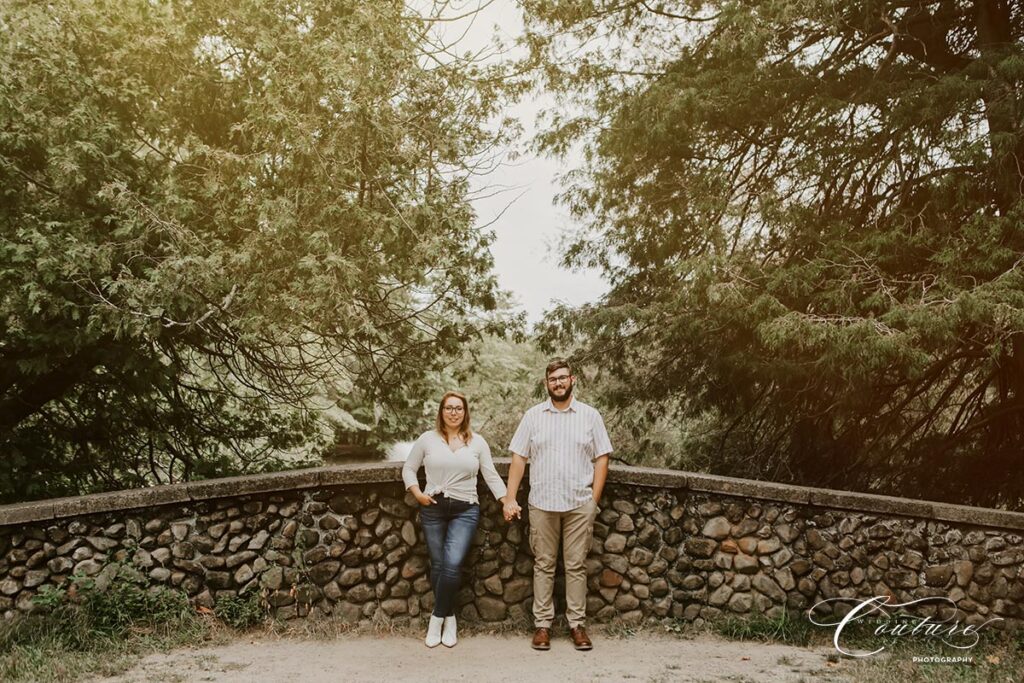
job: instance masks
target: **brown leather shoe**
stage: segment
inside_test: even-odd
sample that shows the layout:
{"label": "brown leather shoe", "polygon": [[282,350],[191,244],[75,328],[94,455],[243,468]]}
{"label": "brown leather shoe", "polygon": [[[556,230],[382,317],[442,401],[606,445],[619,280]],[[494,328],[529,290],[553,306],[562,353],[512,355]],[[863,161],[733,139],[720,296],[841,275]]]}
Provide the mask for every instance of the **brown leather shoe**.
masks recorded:
{"label": "brown leather shoe", "polygon": [[583,626],[581,626],[570,629],[570,633],[575,649],[580,650],[591,650],[593,646],[591,641],[587,635]]}
{"label": "brown leather shoe", "polygon": [[532,648],[538,650],[550,650],[550,628],[538,627],[536,630],[532,640]]}

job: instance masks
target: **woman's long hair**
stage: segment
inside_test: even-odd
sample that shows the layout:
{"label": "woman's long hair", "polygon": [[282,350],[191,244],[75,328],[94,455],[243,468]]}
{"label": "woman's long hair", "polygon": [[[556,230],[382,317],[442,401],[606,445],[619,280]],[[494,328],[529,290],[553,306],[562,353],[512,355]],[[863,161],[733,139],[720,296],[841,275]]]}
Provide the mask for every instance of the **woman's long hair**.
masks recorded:
{"label": "woman's long hair", "polygon": [[449,397],[456,397],[461,401],[464,409],[463,419],[458,429],[458,433],[463,442],[468,445],[472,437],[470,425],[470,411],[467,398],[462,393],[454,391],[448,391],[441,397],[437,414],[436,425],[436,429],[447,442],[447,432],[446,425],[443,419],[444,406]]}

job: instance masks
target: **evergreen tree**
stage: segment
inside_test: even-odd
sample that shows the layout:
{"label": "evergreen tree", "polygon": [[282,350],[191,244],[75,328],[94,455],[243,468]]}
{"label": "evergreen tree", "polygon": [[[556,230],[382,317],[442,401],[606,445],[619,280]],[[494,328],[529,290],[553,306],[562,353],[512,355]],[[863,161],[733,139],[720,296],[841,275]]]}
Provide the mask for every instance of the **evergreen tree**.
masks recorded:
{"label": "evergreen tree", "polygon": [[531,0],[524,2],[532,60],[541,69],[543,85],[569,104],[556,110],[538,144],[555,155],[579,145],[587,164],[569,176],[563,199],[587,228],[565,251],[567,264],[602,266],[612,288],[600,305],[560,311],[546,338],[578,340],[577,356],[596,372],[612,373],[606,399],[640,414],[639,436],[671,410],[710,422],[711,438],[698,439],[716,472],[990,505],[1022,506],[1024,488],[1024,6],[1007,0],[931,0],[844,2],[833,0],[641,0],[609,1]]}
{"label": "evergreen tree", "polygon": [[487,232],[476,229],[467,196],[469,179],[504,135],[488,132],[504,87],[475,64],[437,50],[429,31],[444,3],[417,17],[401,0],[366,2],[351,0],[156,0],[149,2],[66,0],[52,3],[11,0],[0,8],[0,499],[7,500],[166,482],[280,466],[281,453],[331,440],[330,423],[385,440],[418,418],[429,373],[467,340],[502,326],[481,316],[496,303]]}

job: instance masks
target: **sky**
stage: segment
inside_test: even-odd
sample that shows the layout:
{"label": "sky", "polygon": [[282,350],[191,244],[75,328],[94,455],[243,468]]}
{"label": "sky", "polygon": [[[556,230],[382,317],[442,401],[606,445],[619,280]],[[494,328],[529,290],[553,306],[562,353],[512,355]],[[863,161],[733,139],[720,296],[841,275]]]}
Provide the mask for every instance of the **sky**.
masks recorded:
{"label": "sky", "polygon": [[[579,157],[570,154],[563,162],[526,152],[513,162],[508,162],[486,177],[477,180],[476,190],[489,186],[504,189],[499,194],[474,200],[479,225],[488,225],[497,238],[491,247],[500,288],[510,291],[531,324],[539,321],[546,310],[561,302],[577,305],[596,300],[608,289],[597,270],[571,271],[559,266],[561,240],[575,228],[566,208],[554,205],[555,196],[560,188],[557,176],[580,163]],[[508,43],[522,32],[520,13],[513,0],[493,0],[489,3],[469,0],[460,7],[471,9],[481,4],[485,5],[474,19],[446,26],[447,35],[462,36],[456,49],[461,54],[466,51],[474,52],[487,46],[496,31]],[[511,112],[524,126],[524,143],[535,131],[535,117],[547,104],[544,98],[533,95],[524,98]]]}

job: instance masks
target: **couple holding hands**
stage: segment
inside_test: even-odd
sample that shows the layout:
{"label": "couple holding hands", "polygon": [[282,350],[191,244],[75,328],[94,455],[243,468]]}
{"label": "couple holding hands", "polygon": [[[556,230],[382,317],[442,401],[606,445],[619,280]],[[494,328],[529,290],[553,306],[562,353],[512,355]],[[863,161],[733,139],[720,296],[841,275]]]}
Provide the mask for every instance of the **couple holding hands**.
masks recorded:
{"label": "couple holding hands", "polygon": [[[462,567],[481,517],[477,494],[477,477],[480,473],[492,494],[502,503],[505,521],[520,517],[521,508],[515,500],[528,460],[531,464],[529,503],[530,548],[535,557],[533,611],[535,626],[532,648],[550,650],[550,631],[554,615],[553,588],[558,549],[562,545],[566,588],[567,618],[574,647],[581,650],[593,649],[585,630],[586,586],[585,560],[592,543],[594,522],[608,472],[608,456],[613,449],[599,411],[572,397],[575,378],[567,361],[557,359],[548,364],[544,377],[549,399],[525,411],[509,446],[512,456],[507,488],[495,469],[487,441],[471,430],[469,405],[465,395],[449,391],[441,398],[435,428],[423,433],[413,446],[403,468],[403,483],[420,504],[420,520],[429,551],[435,603],[424,642],[430,648],[442,643],[451,648],[457,643],[455,605]],[[426,489],[419,489],[417,473],[422,464],[426,472]]]}

